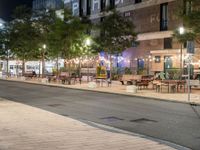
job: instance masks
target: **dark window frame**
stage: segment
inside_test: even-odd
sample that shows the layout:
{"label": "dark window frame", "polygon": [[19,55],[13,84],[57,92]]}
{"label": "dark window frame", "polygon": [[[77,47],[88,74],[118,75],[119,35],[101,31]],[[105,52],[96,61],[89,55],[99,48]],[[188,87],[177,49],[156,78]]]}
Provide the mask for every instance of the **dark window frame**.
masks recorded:
{"label": "dark window frame", "polygon": [[141,3],[143,1],[141,0],[135,0],[135,4]]}
{"label": "dark window frame", "polygon": [[171,38],[164,38],[164,46],[163,44],[164,48],[165,49],[172,49],[172,45],[173,39]]}
{"label": "dark window frame", "polygon": [[164,31],[168,30],[168,3],[164,3],[160,5],[160,31]]}

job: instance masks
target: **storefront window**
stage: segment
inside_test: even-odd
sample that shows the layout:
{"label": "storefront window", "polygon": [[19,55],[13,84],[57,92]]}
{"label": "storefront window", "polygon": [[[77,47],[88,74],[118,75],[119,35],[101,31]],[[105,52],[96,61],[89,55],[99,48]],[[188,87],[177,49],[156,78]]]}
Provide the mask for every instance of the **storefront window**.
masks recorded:
{"label": "storefront window", "polygon": [[142,73],[144,70],[145,64],[144,59],[138,59],[137,62],[137,72],[138,74],[142,74]]}
{"label": "storefront window", "polygon": [[165,71],[167,69],[169,69],[173,67],[173,61],[171,57],[172,56],[165,56],[164,59],[165,60],[164,63],[164,67]]}

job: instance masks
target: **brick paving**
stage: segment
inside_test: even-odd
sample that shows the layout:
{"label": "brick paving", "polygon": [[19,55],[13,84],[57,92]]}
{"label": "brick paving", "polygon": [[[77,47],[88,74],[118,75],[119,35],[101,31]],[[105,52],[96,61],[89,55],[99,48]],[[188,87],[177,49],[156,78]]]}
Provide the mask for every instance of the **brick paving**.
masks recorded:
{"label": "brick paving", "polygon": [[167,146],[170,145],[147,137],[135,134],[131,135],[120,133],[106,131],[95,127],[93,127],[73,119],[62,116],[33,107],[18,103],[2,99],[0,99],[0,150],[173,150],[178,149],[183,150],[186,148],[178,148],[175,146]]}

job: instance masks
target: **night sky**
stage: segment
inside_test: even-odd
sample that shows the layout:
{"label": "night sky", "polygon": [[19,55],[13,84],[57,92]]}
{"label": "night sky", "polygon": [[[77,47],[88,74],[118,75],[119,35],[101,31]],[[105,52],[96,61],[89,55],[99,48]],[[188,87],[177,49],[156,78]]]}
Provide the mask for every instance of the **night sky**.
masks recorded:
{"label": "night sky", "polygon": [[32,1],[33,0],[0,0],[0,18],[5,19],[3,20],[7,20],[11,19],[11,15],[14,8],[19,5],[25,4],[31,7]]}

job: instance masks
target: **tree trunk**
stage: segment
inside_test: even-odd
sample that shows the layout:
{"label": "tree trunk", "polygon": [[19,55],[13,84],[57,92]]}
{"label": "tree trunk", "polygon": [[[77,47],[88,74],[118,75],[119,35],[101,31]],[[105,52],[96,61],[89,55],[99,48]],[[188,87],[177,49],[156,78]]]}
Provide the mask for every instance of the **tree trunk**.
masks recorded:
{"label": "tree trunk", "polygon": [[8,58],[6,59],[7,65],[7,69],[6,72],[8,78],[9,75],[9,59]]}
{"label": "tree trunk", "polygon": [[7,59],[6,60],[7,64],[6,68],[7,67],[6,73],[8,78],[9,76],[9,51],[7,49]]}
{"label": "tree trunk", "polygon": [[56,65],[56,76],[58,79],[59,73],[59,56],[57,56]]}
{"label": "tree trunk", "polygon": [[44,54],[42,54],[42,78],[46,77],[45,76],[45,63]]}
{"label": "tree trunk", "polygon": [[23,57],[22,66],[22,76],[24,76],[25,70],[25,59]]}
{"label": "tree trunk", "polygon": [[110,52],[110,83],[112,79],[112,57]]}
{"label": "tree trunk", "polygon": [[79,57],[79,73],[78,75],[80,78],[81,74],[81,59]]}

